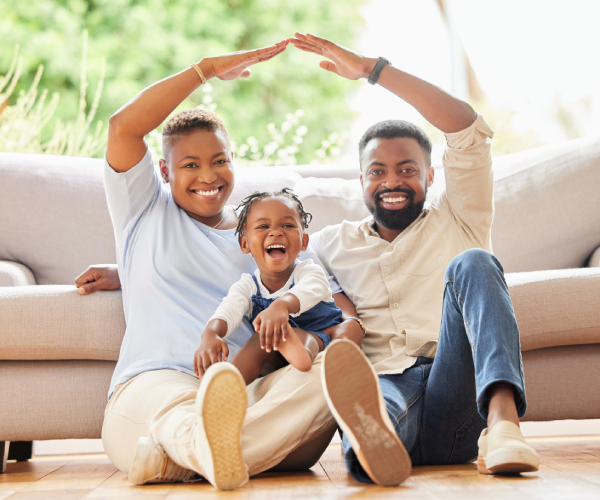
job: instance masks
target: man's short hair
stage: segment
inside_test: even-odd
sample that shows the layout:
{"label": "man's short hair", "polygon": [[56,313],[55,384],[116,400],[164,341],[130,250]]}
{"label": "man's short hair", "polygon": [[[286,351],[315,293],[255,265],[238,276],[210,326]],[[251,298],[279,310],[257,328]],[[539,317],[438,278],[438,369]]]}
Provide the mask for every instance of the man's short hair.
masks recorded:
{"label": "man's short hair", "polygon": [[371,140],[379,138],[385,139],[402,138],[411,138],[417,141],[420,146],[425,153],[430,167],[431,163],[431,156],[432,146],[430,140],[422,129],[410,122],[399,120],[387,120],[378,123],[370,127],[363,135],[359,143],[359,160],[362,168],[362,156],[367,145]]}
{"label": "man's short hair", "polygon": [[197,108],[193,108],[179,112],[166,121],[162,129],[162,136],[163,154],[166,159],[169,155],[175,138],[179,136],[188,134],[198,130],[204,130],[216,132],[217,130],[223,133],[228,142],[230,141],[228,133],[223,120],[215,113],[211,111]]}

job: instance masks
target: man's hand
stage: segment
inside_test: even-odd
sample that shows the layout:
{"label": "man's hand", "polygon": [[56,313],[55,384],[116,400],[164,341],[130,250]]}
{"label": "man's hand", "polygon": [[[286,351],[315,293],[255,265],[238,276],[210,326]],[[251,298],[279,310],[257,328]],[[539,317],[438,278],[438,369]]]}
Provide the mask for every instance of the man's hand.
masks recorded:
{"label": "man's hand", "polygon": [[202,334],[199,346],[195,352],[193,364],[195,376],[202,377],[206,371],[212,364],[223,361],[227,361],[229,354],[229,349],[227,344],[222,338],[225,334],[227,330],[227,324],[221,318],[210,321]]}
{"label": "man's hand", "polygon": [[335,73],[345,78],[352,80],[356,80],[362,78],[367,78],[375,66],[377,59],[367,58],[356,53],[346,48],[336,44],[326,39],[317,37],[309,33],[305,35],[296,31],[295,37],[288,40],[296,47],[301,50],[314,53],[328,58],[332,61],[320,61],[320,67],[324,69]]}
{"label": "man's hand", "polygon": [[79,294],[89,294],[99,290],[115,290],[121,288],[121,284],[118,273],[118,269],[116,265],[96,265],[89,267],[75,279],[75,285],[77,286]]}
{"label": "man's hand", "polygon": [[[452,96],[441,89],[423,80],[390,65],[385,65],[376,83],[404,100],[422,114],[425,119],[446,134],[460,131],[465,129],[475,121],[477,115],[469,104]],[[368,58],[355,53],[326,39],[320,38],[310,34],[296,33],[295,37],[288,40],[298,49],[327,57],[331,61],[321,61],[320,66],[324,69],[335,73],[343,77],[353,80],[361,78],[367,78],[374,68],[377,62],[377,58]]]}
{"label": "man's hand", "polygon": [[[272,350],[278,350],[280,342],[287,340],[288,330],[290,328],[289,321],[290,310],[287,301],[281,298],[276,300],[266,309],[257,315],[253,323],[255,331],[259,333],[260,343],[261,348],[268,352]],[[290,294],[287,294],[283,297],[293,297],[297,301],[299,300]]]}
{"label": "man's hand", "polygon": [[248,78],[252,72],[247,67],[255,64],[266,61],[276,56],[285,50],[289,42],[287,39],[270,46],[249,51],[243,51],[227,54],[221,56],[205,58],[199,64],[202,69],[205,76],[208,79],[216,77],[222,80],[233,80],[239,77]]}

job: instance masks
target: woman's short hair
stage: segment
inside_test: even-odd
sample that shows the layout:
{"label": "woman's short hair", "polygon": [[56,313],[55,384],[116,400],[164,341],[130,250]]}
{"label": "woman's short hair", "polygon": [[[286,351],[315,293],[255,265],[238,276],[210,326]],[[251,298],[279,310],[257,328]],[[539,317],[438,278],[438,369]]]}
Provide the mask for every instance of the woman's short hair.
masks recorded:
{"label": "woman's short hair", "polygon": [[230,141],[226,127],[222,119],[215,113],[211,111],[197,108],[193,108],[177,113],[166,121],[162,129],[162,136],[163,154],[166,159],[170,153],[174,138],[179,136],[188,134],[198,130],[204,130],[216,132],[217,130],[223,133],[228,142]]}

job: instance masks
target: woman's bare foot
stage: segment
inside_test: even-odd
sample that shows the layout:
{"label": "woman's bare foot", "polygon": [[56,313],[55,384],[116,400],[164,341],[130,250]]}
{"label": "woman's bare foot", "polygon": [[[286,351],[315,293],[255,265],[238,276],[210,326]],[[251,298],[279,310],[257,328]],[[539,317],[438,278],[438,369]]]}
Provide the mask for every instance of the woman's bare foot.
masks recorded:
{"label": "woman's bare foot", "polygon": [[278,345],[277,350],[290,364],[300,371],[309,371],[316,356],[320,350],[319,344],[312,334],[293,328],[288,328],[288,332],[285,341],[280,341]]}

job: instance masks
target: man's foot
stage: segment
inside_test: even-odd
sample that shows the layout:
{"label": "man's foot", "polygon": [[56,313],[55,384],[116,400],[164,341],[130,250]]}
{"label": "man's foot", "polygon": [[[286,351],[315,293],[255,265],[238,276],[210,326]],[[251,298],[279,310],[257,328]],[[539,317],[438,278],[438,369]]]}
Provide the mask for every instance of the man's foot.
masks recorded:
{"label": "man's foot", "polygon": [[510,421],[499,421],[489,430],[484,428],[478,442],[479,449],[478,468],[480,474],[511,474],[525,472],[534,472],[538,470],[540,461],[537,453],[525,440],[518,426]]}
{"label": "man's foot", "polygon": [[309,371],[315,358],[319,351],[319,347],[317,341],[307,332],[305,342],[297,335],[293,328],[289,328],[287,334],[286,341],[280,341],[277,350],[294,368],[304,372]]}
{"label": "man's foot", "polygon": [[145,437],[141,437],[138,441],[136,452],[128,474],[128,480],[135,485],[140,485],[152,483],[177,482],[193,482],[201,479],[195,471],[189,470],[179,466],[168,457],[161,445],[157,443],[150,438]]}
{"label": "man's foot", "polygon": [[211,365],[202,378],[196,399],[196,410],[202,418],[204,433],[201,433],[197,442],[199,447],[198,453],[203,459],[202,464],[206,479],[216,487],[222,490],[231,490],[244,484],[248,479],[247,468],[243,459],[241,447],[241,432],[245,416],[247,405],[246,385],[238,369],[226,362],[222,362]]}
{"label": "man's foot", "polygon": [[411,473],[411,460],[402,443],[398,437],[389,418],[384,401],[381,395],[378,378],[369,361],[355,344],[348,340],[338,340],[330,344],[324,355],[322,375],[325,396],[331,411],[345,435],[347,436],[362,467],[374,482],[383,486],[395,486],[401,484]]}

